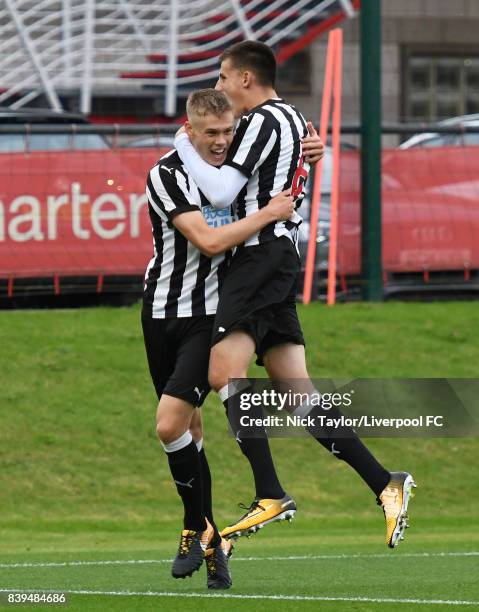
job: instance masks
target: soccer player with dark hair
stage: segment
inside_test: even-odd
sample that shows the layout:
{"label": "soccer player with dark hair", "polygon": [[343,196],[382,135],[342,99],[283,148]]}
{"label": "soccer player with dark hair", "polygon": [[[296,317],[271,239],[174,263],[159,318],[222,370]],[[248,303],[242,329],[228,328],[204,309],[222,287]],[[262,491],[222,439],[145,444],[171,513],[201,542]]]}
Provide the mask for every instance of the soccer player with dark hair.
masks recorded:
{"label": "soccer player with dark hair", "polygon": [[[198,155],[185,134],[177,134],[175,145],[184,164],[210,202],[220,208],[236,200],[236,219],[245,219],[262,209],[273,195],[289,187],[299,208],[309,167],[308,160],[301,140],[308,135],[307,123],[297,109],[278,97],[275,90],[276,64],[273,52],[266,44],[244,40],[223,52],[217,89],[224,92],[232,103],[236,116],[241,118],[227,157],[221,167],[208,166]],[[301,218],[296,213],[290,220],[273,222],[249,238],[236,249],[220,295],[213,334],[209,378],[210,384],[219,394],[227,410],[240,390],[228,384],[229,379],[246,379],[248,367],[255,351],[258,357],[257,363],[264,365],[272,380],[296,379],[309,380],[305,357],[304,340],[295,306],[295,287],[300,268],[299,258],[295,247]],[[333,431],[309,432],[329,451],[355,469],[373,491],[385,514],[387,543],[391,548],[398,544],[407,525],[406,514],[411,488],[415,486],[411,475],[406,472],[388,472],[375,458],[351,428],[335,438]],[[266,436],[246,437],[239,430],[237,439],[252,468],[257,493],[247,513],[236,522],[223,530],[222,535],[230,537],[253,532],[266,523],[292,517],[296,510],[296,503],[282,488],[274,466]],[[311,382],[308,391],[311,395],[315,390]],[[330,416],[340,414],[336,407]],[[299,406],[295,408],[300,412],[306,408]]]}
{"label": "soccer player with dark hair", "polygon": [[[293,212],[293,199],[288,193],[279,193],[269,204],[246,219],[233,223],[229,206],[219,213],[211,207],[174,150],[161,158],[148,174],[146,190],[154,240],[154,254],[146,271],[142,315],[142,325],[150,372],[159,401],[156,418],[158,436],[167,455],[171,473],[184,507],[184,521],[178,553],[173,563],[172,573],[175,578],[190,576],[206,559],[209,588],[229,588],[231,580],[227,564],[231,544],[221,539],[213,517],[211,493],[211,476],[204,448],[200,407],[209,391],[208,370],[210,343],[219,290],[229,262],[230,249],[278,219],[287,220]],[[188,99],[186,129],[193,145],[205,163],[220,166],[224,161],[234,133],[234,118],[231,106],[224,94],[213,89],[194,91]]]}

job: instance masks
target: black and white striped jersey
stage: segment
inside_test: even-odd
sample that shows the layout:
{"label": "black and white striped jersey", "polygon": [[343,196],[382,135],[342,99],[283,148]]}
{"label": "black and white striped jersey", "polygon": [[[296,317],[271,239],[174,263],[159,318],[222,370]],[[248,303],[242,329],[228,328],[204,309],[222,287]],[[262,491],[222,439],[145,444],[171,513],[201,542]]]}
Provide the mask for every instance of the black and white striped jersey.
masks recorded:
{"label": "black and white striped jersey", "polygon": [[[268,100],[253,109],[240,120],[231,148],[224,163],[237,169],[250,179],[238,195],[236,205],[236,215],[239,220],[267,205],[271,197],[292,186],[297,209],[300,205],[304,196],[304,191],[310,165],[303,161],[301,139],[308,135],[305,119],[298,110],[280,98]],[[294,240],[297,226],[303,221],[296,212],[293,219],[285,222],[281,221],[270,224],[248,239],[244,244],[248,246],[270,241],[285,234]]]}
{"label": "black and white striped jersey", "polygon": [[230,253],[224,254],[209,258],[204,255],[177,230],[172,223],[175,216],[184,212],[201,210],[208,224],[213,227],[232,222],[231,207],[216,211],[209,203],[188,174],[175,150],[163,156],[149,172],[146,189],[154,243],[154,254],[148,265],[145,276],[144,309],[154,318],[177,318],[215,314],[218,301],[218,293],[229,262]]}

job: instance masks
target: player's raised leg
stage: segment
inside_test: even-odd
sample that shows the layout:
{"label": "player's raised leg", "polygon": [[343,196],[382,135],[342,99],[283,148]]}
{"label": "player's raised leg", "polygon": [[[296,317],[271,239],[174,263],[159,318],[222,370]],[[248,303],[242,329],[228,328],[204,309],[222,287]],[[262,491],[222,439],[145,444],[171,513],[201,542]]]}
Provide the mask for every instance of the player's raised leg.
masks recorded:
{"label": "player's raised leg", "polygon": [[[337,458],[346,462],[359,474],[374,493],[378,503],[383,509],[386,522],[386,542],[389,547],[395,547],[404,537],[404,529],[409,526],[407,520],[407,510],[412,488],[416,486],[412,476],[406,472],[389,472],[382,466],[350,427],[343,427],[341,432],[323,427],[320,431],[316,428],[307,430],[317,441]],[[302,388],[297,390],[302,393],[317,393],[309,377],[306,364],[304,345],[285,343],[269,348],[263,357],[265,366],[271,379],[276,380],[298,379],[302,384]],[[339,409],[333,406],[328,412],[329,417],[337,418],[341,416]],[[315,411],[319,414],[322,410],[320,406],[308,407],[307,411]],[[296,410],[301,411],[302,407],[298,406]]]}
{"label": "player's raised leg", "polygon": [[[226,538],[235,537],[245,534],[253,533],[267,523],[292,517],[297,509],[293,500],[285,492],[280,484],[272,458],[268,440],[264,430],[259,437],[247,437],[240,428],[236,433],[236,439],[241,450],[248,460],[253,472],[256,493],[253,502],[246,508],[247,512],[236,522],[222,530],[221,535]],[[242,331],[233,331],[211,349],[209,379],[210,385],[218,392],[227,412],[230,404],[238,391],[232,389],[232,385],[228,385],[228,380],[232,378],[246,379],[248,366],[255,351],[255,343],[250,335]]]}

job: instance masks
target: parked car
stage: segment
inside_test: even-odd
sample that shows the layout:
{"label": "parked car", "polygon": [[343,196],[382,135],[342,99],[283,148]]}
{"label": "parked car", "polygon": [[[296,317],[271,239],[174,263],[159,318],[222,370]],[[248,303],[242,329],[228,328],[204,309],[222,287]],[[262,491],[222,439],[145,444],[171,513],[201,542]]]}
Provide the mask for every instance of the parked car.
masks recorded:
{"label": "parked car", "polygon": [[[331,185],[332,177],[332,148],[328,143],[325,148],[325,154],[323,160],[323,167],[321,181],[321,194],[316,237],[317,246],[316,251],[315,269],[319,271],[328,269],[328,258],[330,226]],[[310,233],[311,199],[313,189],[315,169],[312,167],[308,181],[306,195],[298,212],[303,219],[303,223],[299,226],[299,236],[298,245],[303,267],[304,268]],[[341,142],[340,147],[341,152],[350,151],[357,152],[357,147],[347,142]],[[350,168],[346,167],[343,171],[349,172]]]}
{"label": "parked car", "polygon": [[[475,133],[471,132],[451,133],[439,133],[429,132],[414,135],[400,145],[399,149],[407,149],[415,147],[435,147],[455,145],[479,145],[479,132]],[[479,114],[471,114],[450,118],[439,122],[438,126],[472,126],[479,127]]]}
{"label": "parked car", "polygon": [[[26,129],[24,134],[16,134],[0,133],[0,153],[15,153],[19,152],[75,150],[104,150],[110,148],[106,140],[100,134],[77,134],[73,132],[60,134],[43,134],[29,133]],[[39,109],[0,109],[0,125],[28,124],[33,125],[82,125],[90,123],[83,115],[79,114]]]}
{"label": "parked car", "polygon": [[[322,270],[327,270],[328,264],[330,221],[331,186],[332,170],[332,149],[326,145],[323,161],[323,169],[321,183],[321,195],[317,229],[316,238],[316,259],[315,268],[317,271]],[[299,226],[299,233],[298,246],[303,267],[305,264],[310,232],[311,200],[314,178],[314,171],[312,171],[308,180],[307,191],[306,195],[298,212],[303,219],[303,223]]]}

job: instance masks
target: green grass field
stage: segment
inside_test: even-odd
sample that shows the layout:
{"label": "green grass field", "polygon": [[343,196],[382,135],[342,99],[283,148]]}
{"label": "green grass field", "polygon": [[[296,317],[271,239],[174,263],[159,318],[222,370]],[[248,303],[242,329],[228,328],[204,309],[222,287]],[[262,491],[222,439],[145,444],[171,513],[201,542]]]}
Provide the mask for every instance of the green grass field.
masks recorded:
{"label": "green grass field", "polygon": [[[479,609],[479,486],[477,470],[478,440],[474,438],[426,439],[370,439],[368,444],[387,468],[411,470],[419,486],[410,508],[412,527],[400,547],[392,552],[385,547],[382,513],[368,489],[347,466],[331,457],[312,439],[271,440],[281,481],[299,504],[298,516],[292,524],[274,524],[248,540],[239,540],[231,563],[234,585],[230,591],[217,593],[206,590],[204,568],[189,581],[172,580],[169,561],[175,553],[180,527],[180,504],[154,433],[155,398],[148,375],[139,325],[139,307],[124,309],[105,308],[64,311],[0,312],[0,433],[0,589],[57,590],[70,593],[68,610],[256,610],[380,610],[445,609],[453,605]],[[318,377],[476,377],[479,354],[477,303],[471,302],[428,304],[343,305],[332,309],[317,304],[301,309],[311,375]],[[238,516],[237,502],[251,502],[252,480],[242,455],[226,432],[226,422],[219,400],[211,393],[204,408],[207,451],[213,474],[216,515],[220,526]]]}

